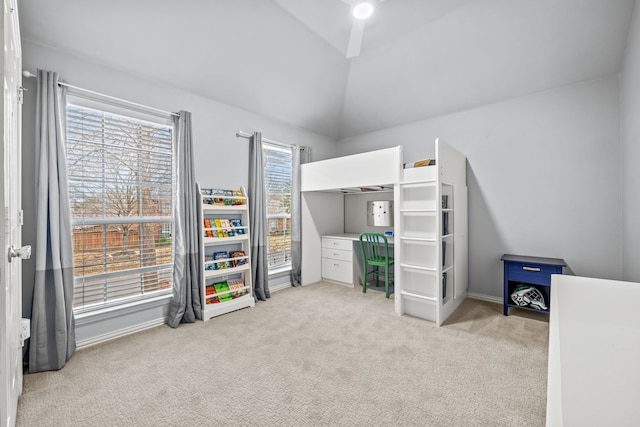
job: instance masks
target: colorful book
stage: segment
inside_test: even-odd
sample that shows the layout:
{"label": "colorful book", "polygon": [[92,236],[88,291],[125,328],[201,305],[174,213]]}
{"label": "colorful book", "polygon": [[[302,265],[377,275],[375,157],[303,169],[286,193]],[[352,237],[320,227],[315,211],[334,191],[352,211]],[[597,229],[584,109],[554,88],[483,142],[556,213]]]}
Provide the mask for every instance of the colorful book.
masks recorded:
{"label": "colorful book", "polygon": [[236,291],[232,294],[233,296],[234,297],[238,297],[243,295],[247,293],[247,289],[243,289],[245,286],[244,282],[240,279],[231,279],[229,280],[228,281],[228,286],[229,290],[234,290]]}
{"label": "colorful book", "polygon": [[209,219],[204,219],[204,228],[208,229],[206,230],[205,231],[205,236],[208,237],[213,237],[213,232],[211,229],[211,220]]}
{"label": "colorful book", "polygon": [[[229,291],[229,287],[227,281],[221,281],[223,282],[218,282],[213,284],[214,287],[217,294],[218,293],[228,291]],[[232,299],[233,298],[231,294],[227,293],[228,294],[220,295],[217,297],[221,303],[222,302],[228,301]]]}
{"label": "colorful book", "polygon": [[215,296],[211,296],[216,294],[216,290],[213,284],[211,285],[207,285],[205,289],[206,298],[206,304],[212,304],[217,303],[219,302],[217,297]]}
{"label": "colorful book", "polygon": [[219,252],[215,252],[213,255],[213,259],[218,262],[214,263],[215,267],[216,270],[229,268],[230,264],[229,261],[223,261],[229,258],[229,255],[227,251],[221,251]]}
{"label": "colorful book", "polygon": [[221,221],[219,218],[215,218],[217,219],[214,219],[215,228],[217,228],[216,233],[217,231],[217,237],[222,238],[220,237],[224,237],[223,231],[222,228]]}
{"label": "colorful book", "polygon": [[[231,263],[232,267],[235,267],[240,266],[246,264],[247,260],[246,258],[242,258],[240,259],[232,260]],[[230,255],[230,258],[236,258],[245,257],[245,255],[244,251],[231,251],[229,255]]]}
{"label": "colorful book", "polygon": [[245,231],[243,227],[242,229],[242,223],[241,219],[230,219],[231,223],[234,228],[235,235],[240,235],[245,234]]}
{"label": "colorful book", "polygon": [[224,219],[223,222],[223,227],[224,227],[228,237],[233,237],[235,236],[235,232],[233,228],[233,226],[230,220],[228,219]]}

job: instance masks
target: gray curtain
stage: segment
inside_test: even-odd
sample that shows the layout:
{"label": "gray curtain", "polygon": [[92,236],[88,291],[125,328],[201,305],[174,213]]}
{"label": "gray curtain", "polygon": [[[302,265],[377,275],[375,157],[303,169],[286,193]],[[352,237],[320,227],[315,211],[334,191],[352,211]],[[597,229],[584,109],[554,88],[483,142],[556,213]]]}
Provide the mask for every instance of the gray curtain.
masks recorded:
{"label": "gray curtain", "polygon": [[251,243],[251,260],[254,294],[254,299],[263,301],[270,297],[270,292],[268,282],[268,271],[266,237],[267,224],[266,217],[266,200],[264,182],[264,171],[262,137],[260,132],[256,132],[250,139],[249,166],[249,184],[248,189]]}
{"label": "gray curtain", "polygon": [[174,158],[176,162],[176,174],[177,180],[174,216],[175,220],[174,237],[175,250],[174,257],[173,296],[169,309],[167,324],[175,329],[181,323],[193,323],[197,319],[202,320],[203,316],[201,296],[202,284],[202,272],[203,268],[200,254],[201,242],[202,237],[200,231],[201,212],[200,207],[201,200],[199,189],[195,180],[193,143],[192,136],[191,112],[181,111],[179,116],[177,130],[177,138],[174,151]]}
{"label": "gray curtain", "polygon": [[292,184],[291,207],[291,251],[292,255],[291,268],[291,285],[296,286],[301,285],[301,209],[301,164],[306,163],[310,157],[310,147],[295,146],[292,151]]}
{"label": "gray curtain", "polygon": [[36,143],[36,234],[35,257],[35,277],[32,304],[31,333],[29,355],[29,372],[36,372],[61,369],[73,354],[76,348],[73,308],[73,263],[71,218],[65,148],[65,136],[63,124],[64,114],[64,94],[58,83],[59,78],[57,73],[38,69],[37,88]]}

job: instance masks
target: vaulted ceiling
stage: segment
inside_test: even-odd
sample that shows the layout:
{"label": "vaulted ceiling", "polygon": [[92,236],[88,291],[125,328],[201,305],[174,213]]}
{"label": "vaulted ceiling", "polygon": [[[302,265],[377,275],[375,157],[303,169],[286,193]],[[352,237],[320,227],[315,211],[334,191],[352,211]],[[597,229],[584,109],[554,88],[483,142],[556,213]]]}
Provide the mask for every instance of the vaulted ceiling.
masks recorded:
{"label": "vaulted ceiling", "polygon": [[212,99],[271,117],[333,138],[343,138],[619,72],[635,0],[387,0],[379,4],[372,18],[366,24],[361,55],[349,60],[344,57],[351,28],[350,7],[341,0],[190,0],[179,2],[164,0],[111,0],[107,2],[24,0],[19,3],[22,36],[25,41],[46,46],[125,72],[162,81]]}

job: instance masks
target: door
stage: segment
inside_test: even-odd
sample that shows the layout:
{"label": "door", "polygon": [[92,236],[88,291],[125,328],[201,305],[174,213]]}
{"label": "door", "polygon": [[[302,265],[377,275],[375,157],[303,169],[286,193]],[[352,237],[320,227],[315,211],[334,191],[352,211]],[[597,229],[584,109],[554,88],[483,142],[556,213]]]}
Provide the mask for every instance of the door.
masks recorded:
{"label": "door", "polygon": [[4,89],[2,108],[3,141],[2,156],[0,162],[2,182],[0,186],[0,198],[2,205],[0,212],[0,285],[2,289],[0,298],[0,427],[15,425],[18,398],[22,390],[21,297],[22,293],[21,262],[19,258],[10,256],[10,247],[21,248],[21,97],[21,51],[16,0],[3,0],[2,11],[2,43],[4,47],[3,61],[1,66]]}

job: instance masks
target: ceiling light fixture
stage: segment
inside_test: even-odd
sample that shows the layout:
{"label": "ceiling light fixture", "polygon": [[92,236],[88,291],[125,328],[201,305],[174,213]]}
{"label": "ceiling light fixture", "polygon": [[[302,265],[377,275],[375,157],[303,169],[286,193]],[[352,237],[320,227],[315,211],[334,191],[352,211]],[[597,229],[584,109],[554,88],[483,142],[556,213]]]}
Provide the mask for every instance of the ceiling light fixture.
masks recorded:
{"label": "ceiling light fixture", "polygon": [[368,2],[360,2],[354,6],[353,10],[353,14],[356,19],[363,20],[369,18],[372,14],[374,9],[372,4]]}

